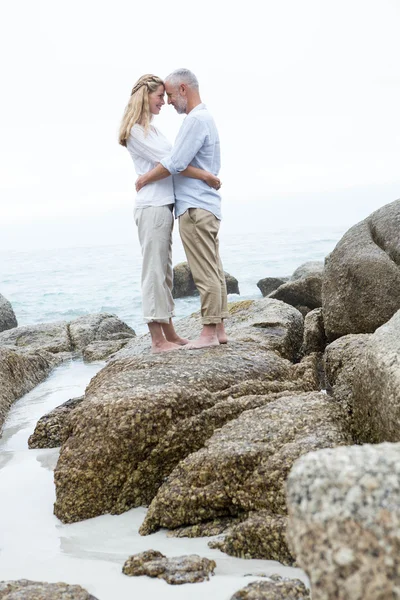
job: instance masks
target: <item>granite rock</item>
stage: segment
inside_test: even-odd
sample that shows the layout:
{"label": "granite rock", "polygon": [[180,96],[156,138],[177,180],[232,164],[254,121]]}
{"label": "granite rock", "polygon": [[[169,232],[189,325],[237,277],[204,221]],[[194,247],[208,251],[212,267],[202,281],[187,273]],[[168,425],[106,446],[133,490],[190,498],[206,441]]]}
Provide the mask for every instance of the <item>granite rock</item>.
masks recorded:
{"label": "granite rock", "polygon": [[352,228],[344,235],[326,261],[322,291],[324,320],[327,339],[331,341],[346,334],[372,333],[391,318],[400,307],[400,199],[378,210]]}
{"label": "granite rock", "polygon": [[125,575],[132,576],[139,576],[146,575],[150,577],[164,579],[167,583],[176,585],[178,584],[195,583],[209,580],[210,576],[214,574],[214,569],[217,567],[215,561],[195,555],[190,555],[168,558],[158,551],[150,550],[132,556],[128,558],[123,567],[122,571]]}
{"label": "granite rock", "polygon": [[223,516],[237,515],[243,512],[266,510],[272,513],[284,515],[286,511],[284,484],[288,473],[294,461],[301,455],[315,449],[349,443],[351,439],[342,426],[342,413],[340,407],[321,392],[282,394],[280,398],[254,409],[246,411],[216,431],[201,449],[182,460],[166,479],[151,504],[139,532],[145,536],[161,527],[172,528],[214,519]]}
{"label": "granite rock", "polygon": [[13,309],[11,304],[5,297],[0,294],[0,332],[14,328],[18,325],[16,317]]}
{"label": "granite rock", "polygon": [[[172,292],[173,298],[179,298],[198,295],[199,293],[195,285],[189,266],[187,262],[183,262],[176,265],[173,270],[173,288]],[[236,279],[228,273],[224,272],[227,288],[227,294],[240,294],[237,278]]]}
{"label": "granite rock", "polygon": [[293,273],[290,279],[293,281],[316,274],[318,275],[322,275],[324,268],[324,261],[309,261],[304,263],[297,268]]}
{"label": "granite rock", "polygon": [[28,438],[28,447],[32,449],[45,448],[50,448],[59,447],[67,438],[69,433],[68,418],[70,414],[82,401],[84,397],[82,396],[77,398],[71,399],[51,411],[47,414],[40,418],[35,428],[34,433]]}
{"label": "granite rock", "polygon": [[262,279],[257,282],[257,286],[261,292],[263,297],[267,296],[274,291],[283,284],[287,282],[289,278],[287,277],[280,278],[272,277],[268,277]]}
{"label": "granite rock", "polygon": [[97,600],[94,596],[90,594],[79,585],[72,585],[64,583],[51,583],[39,582],[22,579],[13,581],[0,581],[0,600]]}
{"label": "granite rock", "polygon": [[311,273],[295,280],[290,280],[282,285],[276,290],[269,295],[269,298],[273,298],[284,302],[298,308],[303,314],[321,306],[322,304],[321,290],[322,286],[322,273]]}
{"label": "granite rock", "polygon": [[311,311],[305,316],[304,323],[304,334],[302,350],[303,354],[309,354],[315,352],[323,353],[327,344],[324,327],[322,308],[316,308]]}
{"label": "granite rock", "polygon": [[309,591],[305,586],[303,582],[298,579],[292,579],[280,577],[281,576],[272,575],[264,579],[253,582],[237,592],[232,596],[230,600],[310,600],[310,595]]}
{"label": "granite rock", "polygon": [[382,600],[400,598],[400,444],[379,444],[326,449],[303,456],[294,465],[287,482],[287,498],[289,514],[288,529],[288,540],[299,566],[305,570],[310,579],[313,600]]}

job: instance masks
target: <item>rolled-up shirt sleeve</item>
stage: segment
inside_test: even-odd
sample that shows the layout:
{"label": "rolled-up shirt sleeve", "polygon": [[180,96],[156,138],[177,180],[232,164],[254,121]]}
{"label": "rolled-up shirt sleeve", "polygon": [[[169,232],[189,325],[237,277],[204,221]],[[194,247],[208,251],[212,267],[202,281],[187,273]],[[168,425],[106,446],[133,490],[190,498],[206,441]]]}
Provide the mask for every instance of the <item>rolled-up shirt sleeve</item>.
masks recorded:
{"label": "rolled-up shirt sleeve", "polygon": [[171,153],[159,162],[173,175],[175,175],[185,170],[203,145],[207,134],[207,125],[201,120],[192,117],[185,120],[182,125]]}
{"label": "rolled-up shirt sleeve", "polygon": [[129,144],[130,148],[134,153],[148,161],[154,163],[159,163],[162,158],[166,156],[166,152],[151,135],[146,135],[143,128],[137,125],[134,125],[129,136]]}

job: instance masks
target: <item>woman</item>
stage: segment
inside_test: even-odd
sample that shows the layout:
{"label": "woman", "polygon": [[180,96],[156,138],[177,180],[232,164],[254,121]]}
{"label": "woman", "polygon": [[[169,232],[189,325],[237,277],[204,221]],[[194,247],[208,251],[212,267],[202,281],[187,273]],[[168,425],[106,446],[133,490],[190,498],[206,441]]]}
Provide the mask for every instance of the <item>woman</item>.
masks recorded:
{"label": "woman", "polygon": [[[189,341],[177,336],[172,321],[174,302],[172,296],[173,275],[172,264],[172,241],[174,193],[173,178],[169,177],[143,187],[137,194],[134,215],[142,251],[143,262],[142,267],[142,300],[144,319],[148,326],[151,336],[153,353],[177,350]],[[158,115],[164,103],[164,82],[157,76],[148,74],[141,77],[134,86],[122,120],[119,136],[119,143],[127,148],[133,160],[135,169],[139,176],[149,171],[164,157],[168,155],[172,147],[168,141],[152,124],[153,115]],[[205,181],[211,187],[220,187],[220,180],[209,172],[190,166],[180,175]]]}

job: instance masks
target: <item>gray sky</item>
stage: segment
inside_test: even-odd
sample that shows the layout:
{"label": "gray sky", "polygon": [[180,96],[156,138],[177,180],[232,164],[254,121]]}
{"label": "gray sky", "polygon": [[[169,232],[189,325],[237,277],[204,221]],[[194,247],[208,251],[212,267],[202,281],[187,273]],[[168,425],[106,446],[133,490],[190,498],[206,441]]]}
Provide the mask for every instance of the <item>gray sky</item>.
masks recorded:
{"label": "gray sky", "polygon": [[[148,71],[163,77],[182,65],[193,70],[199,78],[202,96],[217,121],[222,145],[223,210],[228,224],[260,229],[259,210],[268,228],[306,222],[316,225],[333,222],[351,224],[381,205],[400,197],[399,155],[400,57],[400,3],[396,0],[251,0],[225,3],[208,0],[184,5],[157,0],[150,2],[86,0],[11,0],[3,2],[0,43],[3,58],[1,107],[0,180],[1,207],[0,248],[55,243],[46,233],[52,223],[63,246],[73,222],[85,223],[86,232],[95,214],[97,220],[113,216],[116,229],[119,219],[130,218],[133,203],[135,174],[128,152],[116,143],[117,130],[134,81]],[[167,105],[154,123],[173,141],[183,118]]]}

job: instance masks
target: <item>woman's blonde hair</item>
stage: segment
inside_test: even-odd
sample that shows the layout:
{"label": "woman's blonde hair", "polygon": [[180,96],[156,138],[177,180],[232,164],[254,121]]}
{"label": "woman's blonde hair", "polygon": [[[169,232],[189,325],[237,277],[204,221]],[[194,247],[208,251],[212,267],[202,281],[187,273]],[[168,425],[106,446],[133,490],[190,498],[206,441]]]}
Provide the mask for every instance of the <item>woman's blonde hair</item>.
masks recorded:
{"label": "woman's blonde hair", "polygon": [[130,99],[126,107],[121,124],[119,132],[119,143],[123,146],[127,146],[126,141],[128,138],[132,127],[137,123],[142,124],[146,132],[148,131],[150,124],[151,117],[148,98],[150,93],[157,91],[158,87],[165,84],[162,79],[152,74],[145,74],[135,84],[132,90]]}

